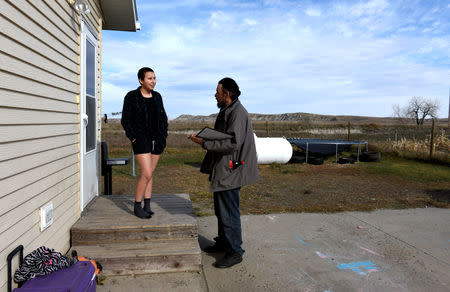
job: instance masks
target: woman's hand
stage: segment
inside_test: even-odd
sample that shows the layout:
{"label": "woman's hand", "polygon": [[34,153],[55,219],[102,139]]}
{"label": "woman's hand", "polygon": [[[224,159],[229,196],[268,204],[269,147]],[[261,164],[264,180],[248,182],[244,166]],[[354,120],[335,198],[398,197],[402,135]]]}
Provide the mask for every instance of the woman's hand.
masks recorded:
{"label": "woman's hand", "polygon": [[203,138],[196,137],[195,134],[190,134],[188,138],[195,143],[202,145],[203,141]]}

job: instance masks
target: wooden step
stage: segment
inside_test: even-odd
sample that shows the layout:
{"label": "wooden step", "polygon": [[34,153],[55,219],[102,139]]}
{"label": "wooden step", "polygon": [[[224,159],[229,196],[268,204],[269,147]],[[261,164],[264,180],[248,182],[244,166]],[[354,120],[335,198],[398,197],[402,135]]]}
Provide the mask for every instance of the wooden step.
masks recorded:
{"label": "wooden step", "polygon": [[117,243],[111,244],[83,245],[71,247],[80,255],[91,258],[101,263],[103,270],[101,274],[106,276],[121,275],[131,275],[172,272],[201,272],[201,251],[197,239],[175,239],[173,240],[157,240],[135,244]]}
{"label": "wooden step", "polygon": [[72,246],[77,245],[93,245],[111,243],[139,243],[153,240],[174,239],[197,239],[198,235],[198,225],[170,225],[168,226],[154,226],[132,227],[125,227],[106,229],[97,229],[89,230],[72,228],[71,233]]}
{"label": "wooden step", "polygon": [[124,196],[120,195],[100,196],[85,210],[80,219],[71,229],[72,250],[76,250],[78,255],[91,258],[101,263],[103,267],[102,275],[119,275],[193,271],[194,272],[201,272],[201,253],[198,241],[198,227],[189,196],[185,194],[178,194],[174,195],[153,195],[151,207],[155,214],[151,219],[140,219],[133,215],[134,196]]}
{"label": "wooden step", "polygon": [[93,245],[111,243],[140,242],[144,242],[152,240],[171,239],[179,239],[183,238],[194,239],[198,238],[198,225],[192,207],[189,195],[185,194],[176,194],[172,195],[153,195],[151,203],[151,207],[155,214],[149,219],[144,219],[138,218],[133,214],[134,200],[134,196],[130,195],[122,195],[100,196],[85,211],[82,216],[71,229],[71,234],[72,246],[79,245]]}

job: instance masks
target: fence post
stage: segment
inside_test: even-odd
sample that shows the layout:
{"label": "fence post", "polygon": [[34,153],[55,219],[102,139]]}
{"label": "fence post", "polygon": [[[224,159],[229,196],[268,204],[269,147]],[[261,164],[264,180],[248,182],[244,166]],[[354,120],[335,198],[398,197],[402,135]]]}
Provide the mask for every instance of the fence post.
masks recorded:
{"label": "fence post", "polygon": [[351,135],[350,136],[351,129],[351,125],[349,121],[348,123],[348,127],[347,140],[350,141]]}
{"label": "fence post", "polygon": [[266,136],[269,137],[269,128],[268,121],[266,121]]}
{"label": "fence post", "polygon": [[432,119],[432,127],[431,131],[430,146],[430,158],[429,156],[430,160],[431,160],[434,154],[435,148],[434,142],[435,128],[436,127],[435,123],[435,119]]}
{"label": "fence post", "polygon": [[135,174],[135,160],[134,151],[132,148],[132,175],[133,177],[137,176]]}
{"label": "fence post", "polygon": [[394,150],[397,151],[398,143],[398,131],[396,128],[394,138]]}

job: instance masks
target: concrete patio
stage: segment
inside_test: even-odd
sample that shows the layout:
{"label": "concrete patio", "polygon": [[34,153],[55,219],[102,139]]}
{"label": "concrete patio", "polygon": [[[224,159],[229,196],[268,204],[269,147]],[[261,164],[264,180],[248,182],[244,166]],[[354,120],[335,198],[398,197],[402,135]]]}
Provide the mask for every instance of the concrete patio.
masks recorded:
{"label": "concrete patio", "polygon": [[[202,261],[203,267],[201,273],[170,273],[153,275],[108,277],[97,287],[98,291],[283,291],[450,291],[450,209],[426,208],[425,209],[383,210],[368,213],[364,212],[350,212],[331,214],[279,214],[242,216],[245,255],[244,262],[229,269],[220,270],[212,267],[215,257],[202,252]],[[207,245],[216,233],[216,217],[198,217],[199,242],[201,246]]]}

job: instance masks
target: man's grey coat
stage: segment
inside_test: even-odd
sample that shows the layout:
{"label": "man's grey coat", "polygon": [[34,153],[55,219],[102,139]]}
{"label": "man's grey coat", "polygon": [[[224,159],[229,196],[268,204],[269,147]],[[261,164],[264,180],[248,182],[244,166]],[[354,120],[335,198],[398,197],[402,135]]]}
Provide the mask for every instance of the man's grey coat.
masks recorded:
{"label": "man's grey coat", "polygon": [[[254,135],[251,121],[247,112],[238,99],[236,99],[227,107],[221,110],[217,117],[214,128],[217,130],[230,134],[233,138],[221,140],[204,140],[202,147],[208,151],[202,163],[201,171],[210,174],[210,188],[211,192],[223,191],[233,189],[256,182],[259,179]],[[243,161],[244,164],[234,169],[230,168],[230,161]]]}

